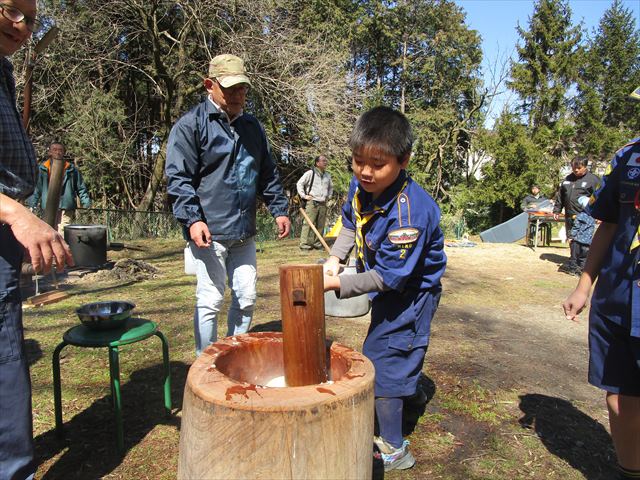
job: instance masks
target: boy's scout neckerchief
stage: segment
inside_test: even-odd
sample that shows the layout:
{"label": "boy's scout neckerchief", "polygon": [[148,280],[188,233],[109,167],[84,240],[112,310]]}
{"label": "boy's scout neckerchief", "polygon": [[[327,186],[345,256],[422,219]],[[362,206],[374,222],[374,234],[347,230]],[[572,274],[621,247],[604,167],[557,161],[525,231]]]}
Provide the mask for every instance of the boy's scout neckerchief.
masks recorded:
{"label": "boy's scout neckerchief", "polygon": [[[360,188],[357,186],[352,202],[352,207],[356,220],[356,230],[355,234],[356,248],[356,263],[359,270],[364,270],[364,240],[362,231],[364,226],[377,214],[385,212],[384,208],[374,205],[372,211],[361,213],[362,207],[359,197]],[[406,187],[408,183],[408,178],[399,190],[394,196],[390,203],[394,203],[397,198],[403,191]]]}

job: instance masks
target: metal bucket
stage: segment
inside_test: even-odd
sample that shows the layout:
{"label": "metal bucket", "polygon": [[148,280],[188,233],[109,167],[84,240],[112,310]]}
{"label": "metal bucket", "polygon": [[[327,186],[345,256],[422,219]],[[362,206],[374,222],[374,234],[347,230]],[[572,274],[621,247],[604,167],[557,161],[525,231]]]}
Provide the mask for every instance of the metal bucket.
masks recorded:
{"label": "metal bucket", "polygon": [[[369,312],[370,306],[370,302],[368,294],[364,294],[349,298],[343,299],[338,298],[335,291],[328,291],[324,293],[325,311],[325,315],[336,317],[348,318],[362,316]],[[347,265],[340,274],[356,274],[356,267],[353,265]]]}
{"label": "metal bucket", "polygon": [[72,225],[64,226],[64,237],[71,250],[75,265],[82,267],[95,267],[104,265],[107,261],[107,230],[106,226],[98,225]]}

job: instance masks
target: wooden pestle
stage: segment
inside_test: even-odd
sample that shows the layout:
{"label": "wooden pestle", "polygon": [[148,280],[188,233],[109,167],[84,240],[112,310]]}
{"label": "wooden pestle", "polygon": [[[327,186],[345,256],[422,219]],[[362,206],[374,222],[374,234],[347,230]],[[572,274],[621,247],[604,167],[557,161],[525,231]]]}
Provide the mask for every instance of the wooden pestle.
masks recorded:
{"label": "wooden pestle", "polygon": [[319,384],[327,381],[327,363],[324,303],[323,270],[321,265],[284,265],[279,268],[280,274],[280,288],[283,334],[283,358],[286,383],[288,387],[301,386]]}

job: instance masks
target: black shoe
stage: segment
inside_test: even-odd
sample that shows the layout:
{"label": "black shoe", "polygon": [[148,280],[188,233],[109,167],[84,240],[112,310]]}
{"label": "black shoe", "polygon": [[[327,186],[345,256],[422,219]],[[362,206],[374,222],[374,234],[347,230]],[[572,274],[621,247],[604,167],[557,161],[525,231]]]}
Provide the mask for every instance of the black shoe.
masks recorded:
{"label": "black shoe", "polygon": [[560,272],[572,274],[576,269],[576,266],[569,263],[566,263],[559,266],[558,270]]}
{"label": "black shoe", "polygon": [[313,247],[305,244],[306,245],[301,245],[300,244],[299,249],[305,251],[309,251],[313,249]]}
{"label": "black shoe", "polygon": [[314,244],[313,247],[314,249],[319,250],[323,250],[324,248],[325,247],[321,244]]}

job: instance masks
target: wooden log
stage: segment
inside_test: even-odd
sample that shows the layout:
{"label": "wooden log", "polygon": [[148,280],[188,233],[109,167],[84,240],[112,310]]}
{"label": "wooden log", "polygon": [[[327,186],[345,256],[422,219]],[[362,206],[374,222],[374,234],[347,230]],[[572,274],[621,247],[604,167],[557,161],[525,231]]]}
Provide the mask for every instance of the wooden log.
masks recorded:
{"label": "wooden log", "polygon": [[327,381],[326,342],[324,308],[323,270],[321,265],[284,265],[279,268],[283,337],[284,335],[284,365],[286,384],[291,387],[319,384]]}
{"label": "wooden log", "polygon": [[374,370],[370,361],[360,353],[334,342],[329,349],[332,383],[300,387],[262,388],[272,377],[283,375],[282,333],[262,332],[228,337],[208,347],[190,368],[186,381],[181,424],[178,469],[178,480],[207,479],[371,479],[374,406],[373,386]]}

